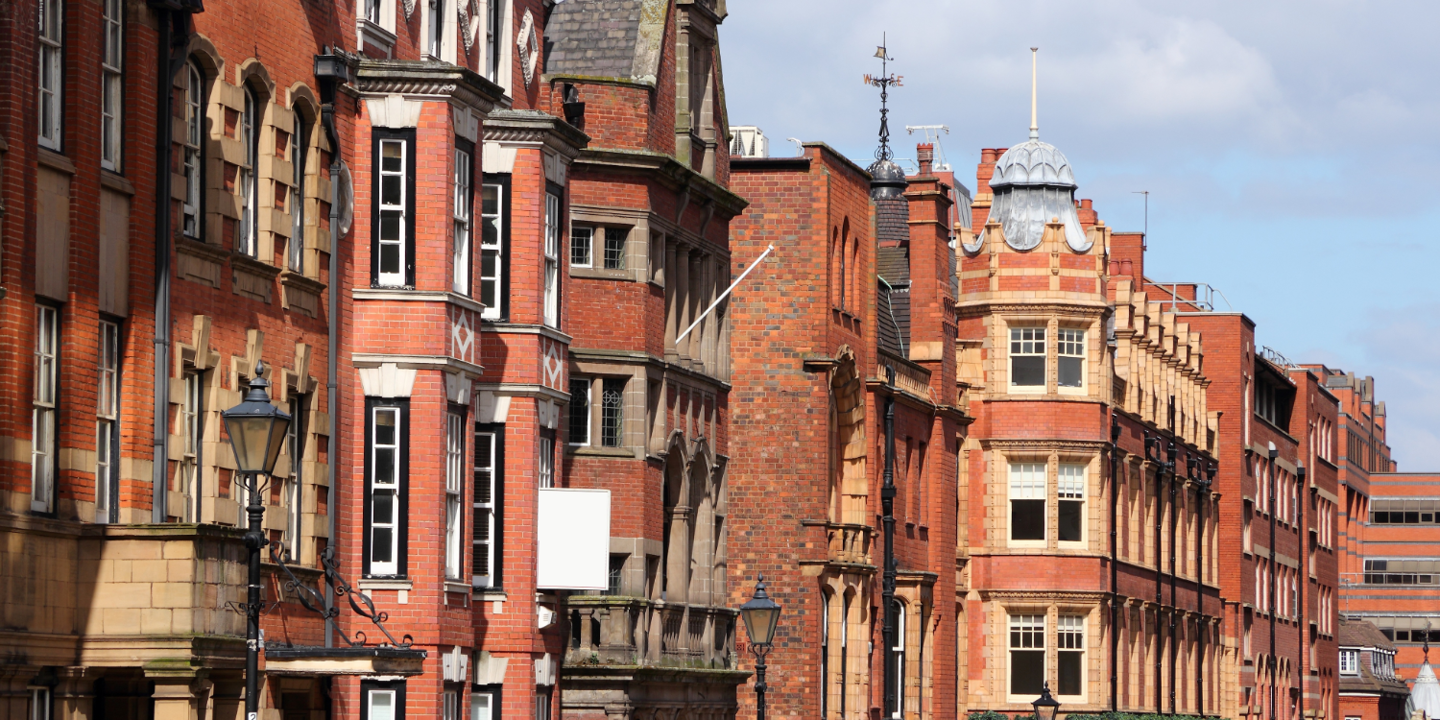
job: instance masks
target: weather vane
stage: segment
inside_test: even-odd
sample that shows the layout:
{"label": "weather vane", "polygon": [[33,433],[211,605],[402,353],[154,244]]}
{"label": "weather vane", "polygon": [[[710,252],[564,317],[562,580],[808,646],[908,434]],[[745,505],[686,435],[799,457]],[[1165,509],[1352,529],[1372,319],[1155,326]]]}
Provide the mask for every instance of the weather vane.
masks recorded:
{"label": "weather vane", "polygon": [[880,143],[875,155],[877,161],[886,161],[892,159],[892,153],[888,144],[889,134],[887,116],[888,112],[887,103],[889,86],[903,87],[903,76],[888,73],[888,61],[894,58],[888,56],[886,44],[886,34],[882,34],[882,45],[878,47],[874,57],[882,59],[882,72],[878,77],[867,73],[863,77],[864,83],[881,89],[881,100],[879,137]]}

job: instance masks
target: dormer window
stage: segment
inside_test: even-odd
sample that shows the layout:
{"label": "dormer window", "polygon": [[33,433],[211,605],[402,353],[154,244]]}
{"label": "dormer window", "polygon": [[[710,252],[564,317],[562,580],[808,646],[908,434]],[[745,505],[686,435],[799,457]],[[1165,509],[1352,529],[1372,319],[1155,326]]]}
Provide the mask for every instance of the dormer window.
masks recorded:
{"label": "dormer window", "polygon": [[1342,649],[1339,654],[1339,672],[1343,675],[1359,675],[1359,652],[1355,650]]}

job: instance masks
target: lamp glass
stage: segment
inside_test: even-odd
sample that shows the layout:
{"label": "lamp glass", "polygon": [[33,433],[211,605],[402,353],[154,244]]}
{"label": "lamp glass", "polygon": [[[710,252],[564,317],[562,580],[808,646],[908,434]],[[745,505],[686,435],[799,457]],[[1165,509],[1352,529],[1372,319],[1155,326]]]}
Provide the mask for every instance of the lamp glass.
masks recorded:
{"label": "lamp glass", "polygon": [[746,626],[748,636],[752,644],[767,645],[771,644],[781,611],[777,606],[773,608],[742,608],[741,614]]}
{"label": "lamp glass", "polygon": [[243,473],[255,473],[264,471],[270,433],[273,419],[268,417],[252,415],[225,416],[226,427],[234,451],[238,470]]}

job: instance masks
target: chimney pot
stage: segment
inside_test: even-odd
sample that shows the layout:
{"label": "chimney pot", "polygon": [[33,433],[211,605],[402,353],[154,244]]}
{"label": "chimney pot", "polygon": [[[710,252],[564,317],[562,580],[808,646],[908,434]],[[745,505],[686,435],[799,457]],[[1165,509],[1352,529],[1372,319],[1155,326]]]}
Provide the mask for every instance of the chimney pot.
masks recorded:
{"label": "chimney pot", "polygon": [[930,175],[933,158],[933,144],[927,143],[919,143],[917,146],[917,158],[919,166],[919,174],[923,176]]}
{"label": "chimney pot", "polygon": [[984,164],[993,164],[997,158],[996,153],[994,149],[984,148],[986,149],[982,149],[982,157],[981,162]]}

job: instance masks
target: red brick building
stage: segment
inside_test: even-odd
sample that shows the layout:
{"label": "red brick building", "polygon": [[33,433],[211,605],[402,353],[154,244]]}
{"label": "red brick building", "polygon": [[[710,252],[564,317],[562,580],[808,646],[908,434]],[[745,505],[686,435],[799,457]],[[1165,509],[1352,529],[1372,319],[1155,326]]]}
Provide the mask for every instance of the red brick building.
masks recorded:
{"label": "red brick building", "polygon": [[1397,676],[1395,665],[1396,648],[1391,641],[1372,624],[1366,621],[1341,619],[1338,636],[1339,656],[1339,713],[1346,720],[1408,720],[1407,702],[1410,692],[1404,681]]}
{"label": "red brick building", "polygon": [[[807,143],[802,157],[732,160],[732,186],[752,203],[735,224],[736,272],[773,243],[774,255],[733,299],[735,409],[732,440],[751,451],[733,462],[731,481],[731,604],[746,600],[759,574],[784,610],[768,672],[767,711],[780,716],[839,718],[954,718],[959,711],[954,696],[956,637],[954,589],[956,461],[966,422],[954,376],[953,254],[948,244],[950,189],[929,172],[928,146],[922,144],[920,174],[907,179],[894,163],[878,162],[868,173],[821,143]],[[883,487],[887,403],[893,403],[895,560],[894,641],[889,655],[896,684],[887,701],[885,683]],[[754,703],[744,696],[742,717]]]}
{"label": "red brick building", "polygon": [[959,372],[975,420],[962,453],[959,599],[963,600],[960,693],[967,710],[1026,711],[1046,684],[1067,710],[1210,714],[1220,709],[1223,656],[1216,542],[1220,511],[1213,485],[1217,429],[1208,370],[1200,361],[1210,344],[1142,291],[1140,238],[1111,232],[1086,201],[1075,201],[1075,177],[1065,157],[1032,129],[1030,141],[1007,149],[984,149],[978,170],[972,225],[960,234]]}
{"label": "red brick building", "polygon": [[1221,493],[1218,555],[1241,560],[1223,565],[1219,578],[1224,604],[1226,662],[1222,668],[1222,714],[1270,718],[1335,717],[1337,710],[1337,614],[1338,584],[1335,523],[1338,506],[1338,470],[1333,449],[1338,406],[1319,376],[1256,344],[1255,323],[1241,313],[1214,311],[1196,285],[1146,281],[1145,285],[1176,310],[1176,316],[1207,338],[1206,372],[1211,381],[1208,408],[1219,413],[1216,489]]}
{"label": "red brick building", "polygon": [[[618,696],[640,711],[704,680],[706,713],[734,708],[734,611],[724,610],[727,325],[723,306],[679,345],[675,335],[713,299],[728,278],[727,224],[744,202],[724,189],[726,127],[715,30],[725,10],[714,2],[572,3],[562,11],[546,0],[362,0],[330,6],[250,0],[144,3],[23,2],[6,14],[0,132],[5,237],[0,318],[15,340],[1,356],[9,411],[0,425],[7,586],[27,589],[4,605],[6,688],[0,716],[231,717],[239,713],[245,621],[230,608],[243,597],[242,490],[219,418],[264,358],[273,401],[293,414],[292,434],[267,489],[266,533],[285,551],[285,567],[266,556],[262,709],[267,716],[434,717],[551,717],[562,710],[560,663],[600,637],[565,604],[573,581],[541,578],[546,498],[568,489],[608,489],[627,500],[608,540],[616,593],[632,593],[647,628],[637,644],[607,633],[612,664],[654,666]],[[634,15],[624,82],[570,79],[545,57],[547,23],[557,18],[559,54],[588,9]],[[321,565],[331,551],[349,588],[371,597],[390,634],[346,608],[331,628],[299,604],[296,584],[320,589],[337,582]],[[316,77],[316,55],[327,55],[339,75]]]}

